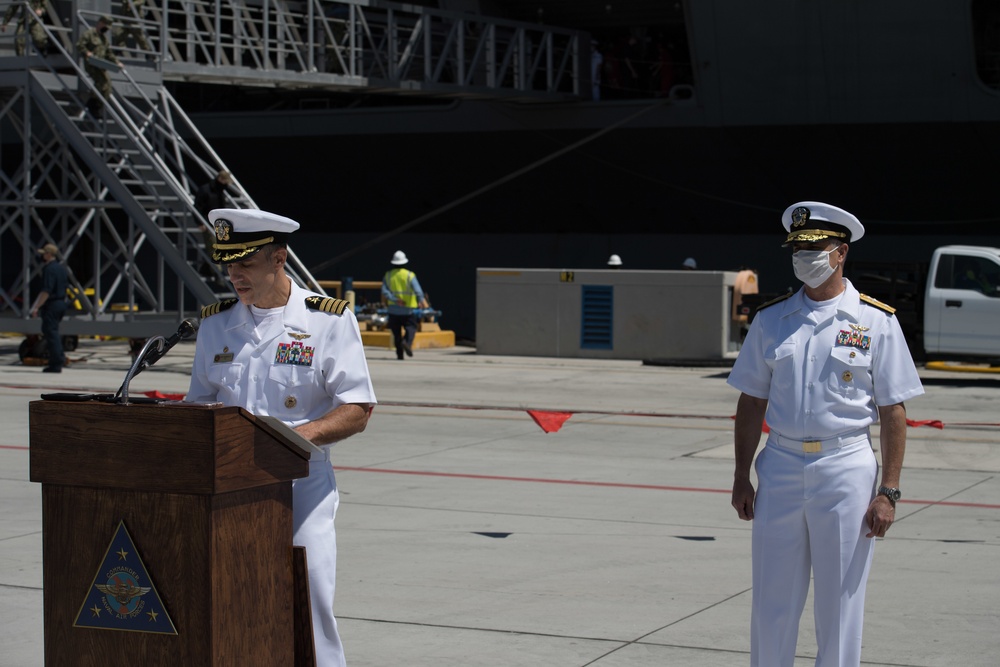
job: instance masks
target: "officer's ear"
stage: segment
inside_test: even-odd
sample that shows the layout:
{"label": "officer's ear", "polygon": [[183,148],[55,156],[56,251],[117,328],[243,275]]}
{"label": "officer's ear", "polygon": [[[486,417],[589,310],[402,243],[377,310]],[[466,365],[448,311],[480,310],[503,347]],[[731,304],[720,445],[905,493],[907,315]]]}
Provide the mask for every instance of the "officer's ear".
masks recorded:
{"label": "officer's ear", "polygon": [[841,242],[835,250],[840,257],[840,263],[842,264],[846,261],[846,257],[849,250],[849,244]]}
{"label": "officer's ear", "polygon": [[280,269],[284,267],[287,261],[287,248],[279,246],[275,248],[271,256],[271,261],[274,262],[275,269]]}

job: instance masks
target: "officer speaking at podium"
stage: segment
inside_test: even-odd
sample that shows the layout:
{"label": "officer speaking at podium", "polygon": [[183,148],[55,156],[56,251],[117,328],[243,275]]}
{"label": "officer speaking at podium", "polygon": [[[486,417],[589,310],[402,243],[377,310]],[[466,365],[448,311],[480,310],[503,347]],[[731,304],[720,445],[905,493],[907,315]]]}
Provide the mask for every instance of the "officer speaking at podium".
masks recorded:
{"label": "officer speaking at podium", "polygon": [[225,265],[237,297],[207,306],[202,311],[187,401],[217,401],[246,409],[253,414],[276,417],[317,446],[306,477],[293,481],[293,544],[306,547],[317,667],[341,667],[346,664],[333,611],[336,568],[335,514],[340,500],[330,457],[331,445],[364,430],[376,402],[357,321],[347,302],[306,291],[295,284],[285,272],[288,236],[300,227],[293,219],[257,210],[215,209],[208,214],[215,231],[212,260]]}

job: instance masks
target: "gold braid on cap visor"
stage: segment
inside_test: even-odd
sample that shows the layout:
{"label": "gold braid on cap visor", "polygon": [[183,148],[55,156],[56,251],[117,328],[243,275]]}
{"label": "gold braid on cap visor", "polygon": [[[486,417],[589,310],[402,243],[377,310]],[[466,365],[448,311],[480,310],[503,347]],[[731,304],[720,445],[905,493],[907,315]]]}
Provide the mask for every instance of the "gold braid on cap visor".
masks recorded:
{"label": "gold braid on cap visor", "polygon": [[846,233],[815,229],[809,230],[801,230],[790,233],[786,239],[786,244],[795,241],[807,242],[819,240],[831,237],[846,238]]}
{"label": "gold braid on cap visor", "polygon": [[[213,244],[214,251],[212,257],[215,262],[230,262],[235,261],[256,253],[263,245],[274,242],[274,236],[243,243],[222,244],[218,243]],[[237,251],[223,253],[222,251]]]}

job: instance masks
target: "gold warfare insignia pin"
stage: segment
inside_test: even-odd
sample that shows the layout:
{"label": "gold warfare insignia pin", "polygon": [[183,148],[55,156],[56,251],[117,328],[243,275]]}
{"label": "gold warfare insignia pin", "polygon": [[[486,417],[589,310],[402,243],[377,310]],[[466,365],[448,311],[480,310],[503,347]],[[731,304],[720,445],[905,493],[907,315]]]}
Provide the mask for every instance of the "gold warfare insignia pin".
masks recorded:
{"label": "gold warfare insignia pin", "polygon": [[228,241],[233,230],[232,223],[225,219],[220,218],[215,221],[214,225],[217,241]]}
{"label": "gold warfare insignia pin", "polygon": [[286,408],[291,409],[297,405],[297,401],[296,397],[292,396],[288,396],[285,400],[284,404]]}
{"label": "gold warfare insignia pin", "polygon": [[287,334],[295,340],[298,341],[304,340],[312,336],[307,333],[302,334],[289,332]]}
{"label": "gold warfare insignia pin", "polygon": [[851,382],[853,378],[853,375],[851,371],[844,371],[842,375],[842,378],[844,382]]}
{"label": "gold warfare insignia pin", "polygon": [[791,227],[803,227],[808,221],[811,214],[810,209],[806,207],[798,207],[792,211],[791,217],[793,222]]}

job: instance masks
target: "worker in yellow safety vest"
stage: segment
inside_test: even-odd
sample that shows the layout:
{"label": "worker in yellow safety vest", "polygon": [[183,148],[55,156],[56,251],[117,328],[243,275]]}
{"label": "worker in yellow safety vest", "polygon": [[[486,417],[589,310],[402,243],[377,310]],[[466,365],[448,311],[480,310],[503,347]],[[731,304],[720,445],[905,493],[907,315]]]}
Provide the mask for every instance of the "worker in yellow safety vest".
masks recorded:
{"label": "worker in yellow safety vest", "polygon": [[412,357],[412,349],[419,321],[419,310],[429,306],[415,273],[404,267],[408,262],[408,258],[403,251],[396,251],[391,260],[393,267],[384,274],[382,285],[382,302],[387,305],[388,325],[394,340],[397,359],[404,360],[404,354]]}

